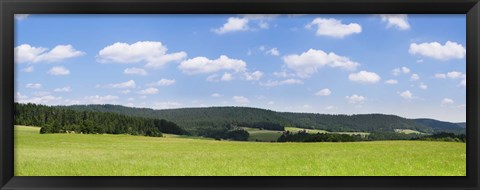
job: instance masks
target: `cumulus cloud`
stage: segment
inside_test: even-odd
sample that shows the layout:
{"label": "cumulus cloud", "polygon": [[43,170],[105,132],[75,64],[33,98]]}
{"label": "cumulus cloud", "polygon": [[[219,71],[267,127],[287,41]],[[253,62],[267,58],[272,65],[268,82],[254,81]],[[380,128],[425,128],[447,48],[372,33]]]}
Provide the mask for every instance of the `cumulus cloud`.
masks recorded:
{"label": "cumulus cloud", "polygon": [[218,34],[224,34],[229,32],[242,31],[246,31],[249,29],[248,25],[249,19],[247,18],[230,17],[227,21],[222,27],[214,29],[212,31]]}
{"label": "cumulus cloud", "polygon": [[127,68],[124,70],[124,74],[131,75],[140,75],[144,76],[148,74],[144,69],[140,68],[133,67],[131,68]]}
{"label": "cumulus cloud", "polygon": [[18,20],[23,20],[29,17],[31,15],[27,14],[14,14],[14,18]]}
{"label": "cumulus cloud", "polygon": [[58,67],[53,67],[47,72],[48,74],[57,76],[62,75],[69,75],[70,73],[70,71],[64,67],[60,66],[56,66]]}
{"label": "cumulus cloud", "polygon": [[129,81],[118,83],[114,83],[105,85],[106,88],[135,88],[136,86],[136,84],[134,80],[129,80]]}
{"label": "cumulus cloud", "polygon": [[224,95],[218,93],[215,93],[211,94],[211,97],[220,98],[218,97],[223,97]]}
{"label": "cumulus cloud", "polygon": [[245,80],[251,81],[252,80],[261,80],[259,79],[263,76],[263,72],[259,71],[256,71],[251,73],[245,72],[244,75]]}
{"label": "cumulus cloud", "polygon": [[55,46],[52,50],[48,51],[48,48],[40,47],[34,47],[28,44],[23,44],[14,48],[14,58],[16,63],[26,63],[49,62],[59,62],[69,58],[72,58],[84,55],[86,53],[74,49],[72,45],[59,45]]}
{"label": "cumulus cloud", "polygon": [[221,55],[218,59],[212,60],[205,57],[197,57],[183,61],[182,61],[178,67],[182,72],[189,74],[194,74],[211,73],[216,72],[222,70],[231,70],[236,72],[245,71],[246,69],[246,64],[243,60],[233,59],[230,58],[225,55]]}
{"label": "cumulus cloud", "polygon": [[412,93],[408,90],[405,91],[401,93],[400,94],[401,97],[405,99],[410,100],[415,98]]}
{"label": "cumulus cloud", "polygon": [[42,87],[42,85],[38,83],[29,83],[24,87],[34,89],[38,89]]}
{"label": "cumulus cloud", "polygon": [[343,24],[341,20],[337,20],[333,18],[315,18],[312,22],[305,26],[308,30],[309,29],[316,27],[316,35],[319,36],[327,36],[337,38],[342,38],[346,36],[359,33],[362,31],[362,27],[359,24],[355,23]]}
{"label": "cumulus cloud", "polygon": [[324,88],[326,89],[323,89],[315,93],[316,96],[328,96],[332,93],[331,92],[328,88]]}
{"label": "cumulus cloud", "polygon": [[396,68],[392,70],[392,74],[395,76],[397,76],[403,73],[403,74],[407,74],[410,73],[410,69],[406,67],[402,67],[400,68]]}
{"label": "cumulus cloud", "polygon": [[328,53],[321,50],[309,49],[308,51],[303,53],[299,55],[295,54],[284,56],[283,60],[288,68],[296,72],[298,76],[304,78],[309,77],[313,74],[317,72],[320,68],[324,66],[337,67],[345,69],[352,70],[357,69],[355,68],[361,64],[353,61],[346,57],[340,56],[332,52]]}
{"label": "cumulus cloud", "polygon": [[158,81],[154,83],[149,84],[149,86],[168,86],[173,85],[176,81],[173,79],[167,79],[163,78]]}
{"label": "cumulus cloud", "polygon": [[240,103],[248,103],[249,101],[249,99],[243,96],[233,96],[232,98],[235,102]]}
{"label": "cumulus cloud", "polygon": [[229,81],[233,80],[233,77],[231,73],[229,73],[225,72],[222,76],[220,80],[225,81]]}
{"label": "cumulus cloud", "polygon": [[350,96],[346,96],[346,100],[347,99],[349,103],[354,104],[358,104],[365,103],[363,102],[367,99],[363,96],[357,95],[358,94],[354,94]]}
{"label": "cumulus cloud", "polygon": [[404,14],[382,14],[381,16],[380,14],[381,19],[383,22],[387,22],[387,28],[395,27],[396,28],[400,30],[406,30],[410,29],[410,25],[408,21],[408,15]]}
{"label": "cumulus cloud", "polygon": [[27,67],[22,70],[25,72],[33,72],[34,71],[34,67],[32,66],[28,67]]}
{"label": "cumulus cloud", "polygon": [[410,44],[409,53],[415,55],[419,55],[436,59],[444,61],[452,59],[460,59],[464,58],[466,54],[466,50],[462,45],[455,42],[448,41],[443,45],[437,42],[426,43],[422,43],[420,44],[414,43]]}
{"label": "cumulus cloud", "polygon": [[411,81],[416,81],[420,79],[420,76],[417,74],[412,74],[410,78]]}
{"label": "cumulus cloud", "polygon": [[167,109],[178,108],[182,106],[182,104],[178,102],[172,101],[167,101],[163,102],[155,102],[153,103],[153,107],[151,108],[158,109]]}
{"label": "cumulus cloud", "polygon": [[393,85],[394,84],[398,84],[398,81],[393,79],[391,79],[386,81],[385,80],[385,84],[389,84]]}
{"label": "cumulus cloud", "polygon": [[450,71],[452,72],[447,72],[446,77],[450,78],[451,79],[456,79],[461,78],[465,75],[461,72],[455,71]]}
{"label": "cumulus cloud", "polygon": [[[222,34],[234,32],[245,31],[255,31],[261,29],[268,29],[270,24],[266,21],[273,18],[278,16],[279,15],[275,15],[271,14],[272,15],[264,14],[248,14],[246,15],[241,15],[244,17],[229,17],[224,25],[218,28],[212,29],[212,31],[218,34]],[[253,27],[248,24],[252,22],[252,21],[257,24],[257,27]]]}
{"label": "cumulus cloud", "polygon": [[61,103],[62,97],[58,97],[50,95],[37,96],[31,97],[30,98],[19,93],[18,92],[14,100],[20,103],[30,103],[48,105],[58,105]]}
{"label": "cumulus cloud", "polygon": [[118,42],[108,46],[99,51],[97,56],[97,60],[101,63],[146,63],[145,67],[155,68],[159,68],[170,62],[180,62],[186,58],[187,54],[183,51],[169,54],[167,54],[167,47],[160,42],[156,41],[141,41],[131,44]]}
{"label": "cumulus cloud", "polygon": [[379,75],[373,72],[363,71],[361,71],[357,73],[353,73],[349,74],[349,80],[351,81],[360,83],[365,84],[370,84],[377,83],[381,78]]}
{"label": "cumulus cloud", "polygon": [[454,104],[454,100],[453,100],[449,98],[444,98],[441,102],[442,105],[449,105]]}
{"label": "cumulus cloud", "polygon": [[274,76],[282,78],[293,77],[296,75],[292,73],[288,73],[284,71],[281,72],[273,72],[273,74]]}
{"label": "cumulus cloud", "polygon": [[54,92],[71,92],[71,87],[70,86],[66,86],[62,88],[58,88],[54,89]]}
{"label": "cumulus cloud", "polygon": [[157,88],[149,87],[151,88],[147,88],[138,92],[138,94],[143,95],[151,95],[158,94],[159,90]]}
{"label": "cumulus cloud", "polygon": [[424,84],[425,83],[420,83],[419,86],[419,88],[424,90],[428,89],[428,85]]}
{"label": "cumulus cloud", "polygon": [[272,87],[283,85],[290,85],[299,84],[303,84],[303,82],[302,80],[294,79],[285,79],[287,80],[277,81],[272,81],[270,80],[265,83],[260,83],[261,86]]}
{"label": "cumulus cloud", "polygon": [[96,95],[92,96],[88,96],[84,97],[84,102],[87,104],[111,104],[116,103],[116,101],[120,98],[117,96],[109,95],[103,96]]}
{"label": "cumulus cloud", "polygon": [[271,49],[267,51],[266,50],[266,54],[274,56],[279,56],[280,54],[279,50],[277,48],[273,48]]}
{"label": "cumulus cloud", "polygon": [[437,73],[433,76],[436,78],[442,79],[446,79],[446,74],[441,73]]}

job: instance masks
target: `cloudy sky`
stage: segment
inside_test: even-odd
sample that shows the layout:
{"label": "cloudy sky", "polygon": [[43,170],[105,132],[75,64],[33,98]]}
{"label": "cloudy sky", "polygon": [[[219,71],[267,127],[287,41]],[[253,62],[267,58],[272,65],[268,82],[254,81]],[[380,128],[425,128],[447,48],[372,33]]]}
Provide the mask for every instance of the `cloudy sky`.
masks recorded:
{"label": "cloudy sky", "polygon": [[16,101],[52,105],[91,104],[112,104],[159,109],[186,107],[225,106],[243,106],[263,108],[280,111],[344,114],[379,113],[393,114],[409,118],[433,118],[448,121],[465,121],[466,86],[465,69],[466,20],[464,15],[222,15],[17,15],[15,25]]}

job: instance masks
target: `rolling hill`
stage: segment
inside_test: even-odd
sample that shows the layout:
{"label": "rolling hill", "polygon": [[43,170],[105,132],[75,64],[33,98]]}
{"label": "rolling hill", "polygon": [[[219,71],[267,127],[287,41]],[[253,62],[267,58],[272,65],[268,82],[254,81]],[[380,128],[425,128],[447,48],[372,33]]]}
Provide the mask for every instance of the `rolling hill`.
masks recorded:
{"label": "rolling hill", "polygon": [[243,127],[261,128],[280,131],[287,127],[292,127],[324,130],[334,132],[393,132],[397,129],[408,129],[418,131],[424,133],[450,132],[457,133],[465,133],[465,129],[458,124],[429,119],[408,119],[393,115],[375,114],[343,115],[337,115],[306,113],[277,112],[270,110],[256,108],[242,107],[217,107],[195,108],[187,108],[156,110],[147,108],[135,108],[116,105],[74,105],[70,106],[57,106],[64,108],[85,111],[112,112],[126,115],[161,119],[165,119],[174,122],[181,127],[193,133],[206,128],[220,128],[229,125],[235,125]]}

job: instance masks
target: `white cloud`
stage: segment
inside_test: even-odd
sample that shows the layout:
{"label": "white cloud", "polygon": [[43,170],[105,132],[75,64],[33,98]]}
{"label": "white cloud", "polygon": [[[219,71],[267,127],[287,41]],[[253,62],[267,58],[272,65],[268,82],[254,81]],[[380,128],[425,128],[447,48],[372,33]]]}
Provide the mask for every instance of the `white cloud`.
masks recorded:
{"label": "white cloud", "polygon": [[217,74],[212,74],[214,75],[209,75],[206,79],[206,81],[213,82],[218,82],[219,80],[218,81],[219,75]]}
{"label": "white cloud", "polygon": [[280,54],[279,50],[277,48],[273,48],[271,49],[267,51],[266,50],[266,54],[274,56],[279,56]]}
{"label": "white cloud", "polygon": [[34,47],[28,44],[23,44],[14,48],[14,55],[16,63],[26,63],[49,62],[57,62],[62,61],[66,59],[81,56],[85,54],[85,53],[74,49],[72,45],[57,45],[51,50],[47,52],[48,48],[40,47]]}
{"label": "white cloud", "polygon": [[70,86],[66,86],[62,88],[57,88],[53,90],[56,92],[71,92],[71,87]]}
{"label": "white cloud", "polygon": [[428,86],[426,84],[422,83],[420,83],[419,88],[424,90],[428,89]]}
{"label": "white cloud", "polygon": [[225,23],[222,27],[215,29],[211,30],[218,34],[224,34],[230,32],[241,31],[245,31],[249,29],[248,25],[249,19],[247,18],[230,17],[229,19],[228,17],[227,23]]}
{"label": "white cloud", "polygon": [[42,87],[42,85],[38,83],[29,83],[24,87],[34,89],[38,89]]}
{"label": "white cloud", "polygon": [[351,81],[360,83],[365,84],[370,84],[377,83],[381,78],[379,75],[373,72],[363,71],[361,71],[357,73],[351,73],[349,76],[349,80]]}
{"label": "white cloud", "polygon": [[453,100],[449,98],[444,98],[441,102],[442,105],[449,105],[454,104],[454,100]]}
{"label": "white cloud", "polygon": [[295,54],[284,56],[283,59],[287,67],[295,71],[299,77],[309,77],[322,67],[327,65],[331,67],[339,67],[345,69],[352,70],[356,69],[356,67],[360,65],[359,63],[352,61],[349,58],[337,55],[333,52],[327,53],[321,50],[310,49],[306,52],[304,52],[300,55]]}
{"label": "white cloud", "polygon": [[62,75],[69,75],[70,73],[70,71],[64,67],[60,66],[56,66],[58,67],[52,67],[48,72],[48,74],[57,76]]}
{"label": "white cloud", "polygon": [[354,94],[350,96],[346,96],[346,100],[347,99],[349,103],[354,104],[358,104],[365,103],[363,102],[367,99],[363,96],[357,95],[358,94]]}
{"label": "white cloud", "polygon": [[32,66],[28,67],[27,67],[22,70],[25,72],[33,72],[34,71],[34,67]]}
{"label": "white cloud", "polygon": [[182,104],[178,102],[172,101],[166,101],[164,102],[154,102],[153,104],[153,108],[156,109],[167,109],[178,108],[182,106]]}
{"label": "white cloud", "polygon": [[[269,28],[269,24],[266,20],[271,20],[273,18],[278,16],[279,15],[269,14],[248,14],[244,15],[241,15],[244,17],[229,17],[226,22],[222,27],[218,28],[212,29],[212,31],[218,34],[223,34],[232,32],[245,31],[255,31],[261,29],[267,29]],[[252,22],[252,21],[257,23],[258,27],[252,27],[248,24]]]}
{"label": "white cloud", "polygon": [[420,59],[415,62],[419,63],[423,63],[425,61],[422,59]]}
{"label": "white cloud", "polygon": [[410,69],[406,67],[402,67],[400,68],[396,68],[392,70],[392,74],[395,76],[397,76],[403,73],[403,74],[407,74],[410,73]]}
{"label": "white cloud", "polygon": [[105,85],[105,88],[135,88],[136,86],[136,84],[134,80],[130,80],[125,82],[120,83],[116,83],[110,84]]}
{"label": "white cloud", "polygon": [[169,86],[175,84],[176,81],[173,79],[167,79],[163,78],[159,80],[159,81],[148,84],[146,85],[149,86]]}
{"label": "white cloud", "polygon": [[274,105],[276,103],[274,101],[270,101],[266,104],[270,105]]}
{"label": "white cloud", "polygon": [[444,79],[446,78],[446,74],[440,73],[438,73],[434,75],[435,78]]}
{"label": "white cloud", "polygon": [[30,103],[48,105],[56,105],[60,104],[60,100],[63,98],[50,95],[41,96],[37,96],[29,98],[18,93],[15,100],[21,103]]}
{"label": "white cloud", "polygon": [[232,98],[235,102],[240,103],[248,103],[249,101],[249,99],[243,96],[233,96]]}
{"label": "white cloud", "polygon": [[391,79],[386,81],[385,80],[385,84],[398,84],[398,81],[396,80]]}
{"label": "white cloud", "polygon": [[419,54],[420,55],[436,59],[445,61],[451,59],[460,59],[464,58],[466,54],[466,50],[462,45],[455,42],[448,41],[443,45],[441,45],[441,44],[437,42],[425,43],[418,44],[414,43],[410,44],[409,53],[415,55]]}
{"label": "white cloud", "polygon": [[116,102],[119,98],[118,96],[108,95],[104,96],[94,95],[95,96],[90,96],[84,97],[84,100],[86,104],[112,104],[116,103]]}
{"label": "white cloud", "polygon": [[14,100],[15,98],[15,102],[21,102],[29,97],[25,95],[23,95],[19,92],[18,91],[15,95]]}
{"label": "white cloud", "polygon": [[331,106],[327,106],[326,105],[325,110],[332,110],[336,108],[337,107]]}
{"label": "white cloud", "polygon": [[289,77],[293,77],[296,75],[292,73],[288,73],[284,71],[280,72],[274,72],[273,75],[277,77],[285,78]]}
{"label": "white cloud", "polygon": [[244,75],[245,80],[249,80],[247,81],[254,80],[261,80],[259,79],[263,76],[263,72],[259,71],[256,71],[251,73],[245,72]]}
{"label": "white cloud", "polygon": [[124,94],[128,94],[132,91],[128,89],[124,90],[122,90],[121,93]]}
{"label": "white cloud", "polygon": [[338,20],[331,18],[315,18],[312,22],[305,26],[308,30],[309,29],[315,26],[316,26],[316,35],[321,36],[326,36],[338,38],[342,38],[349,35],[359,33],[362,31],[362,27],[358,24],[356,23],[344,24],[339,20]]}
{"label": "white cloud", "polygon": [[156,88],[151,87],[146,89],[145,89],[138,92],[139,94],[144,95],[151,95],[158,94],[159,90]]}
{"label": "white cloud", "polygon": [[417,74],[412,74],[410,78],[411,81],[416,81],[420,79],[420,76]]}
{"label": "white cloud", "polygon": [[464,74],[461,72],[455,71],[451,71],[453,72],[449,72],[445,75],[449,78],[452,79],[456,79],[461,78]]}
{"label": "white cloud", "polygon": [[148,74],[144,69],[140,68],[133,67],[131,68],[127,68],[124,70],[124,74],[133,75],[140,75],[144,76]]}
{"label": "white cloud", "polygon": [[216,72],[222,70],[232,70],[236,72],[242,71],[246,70],[246,64],[244,61],[236,59],[232,59],[222,54],[218,59],[212,60],[205,57],[198,57],[181,62],[178,68],[185,73],[190,74],[211,73]]}
{"label": "white cloud", "polygon": [[211,96],[217,98],[225,96],[223,95],[218,93],[214,93],[212,94],[211,95]]}
{"label": "white cloud", "polygon": [[29,17],[31,15],[27,14],[14,14],[14,18],[18,20],[23,20]]}
{"label": "white cloud", "polygon": [[233,80],[233,77],[231,73],[229,73],[225,72],[222,76],[220,80],[225,81],[229,81]]}
{"label": "white cloud", "polygon": [[328,96],[332,93],[331,92],[328,88],[324,88],[326,89],[323,89],[315,93],[316,96]]}
{"label": "white cloud", "polygon": [[408,15],[404,14],[382,14],[380,16],[382,20],[382,21],[387,22],[387,28],[394,27],[401,30],[406,30],[410,29],[410,25],[408,21]]}
{"label": "white cloud", "polygon": [[415,98],[412,93],[408,90],[406,91],[405,91],[401,93],[400,94],[401,97],[405,99],[410,100]]}
{"label": "white cloud", "polygon": [[459,86],[464,87],[466,87],[466,78],[464,78],[459,84]]}
{"label": "white cloud", "polygon": [[261,86],[272,87],[283,85],[290,85],[299,84],[303,84],[303,81],[296,79],[285,79],[287,80],[277,81],[272,81],[270,80],[265,83],[260,83]]}
{"label": "white cloud", "polygon": [[97,60],[101,63],[138,63],[145,62],[147,67],[155,68],[159,68],[166,64],[170,62],[179,62],[185,59],[187,55],[184,51],[168,54],[167,53],[168,48],[160,42],[156,41],[140,41],[132,44],[122,43],[118,42],[108,46],[99,51],[97,56]]}

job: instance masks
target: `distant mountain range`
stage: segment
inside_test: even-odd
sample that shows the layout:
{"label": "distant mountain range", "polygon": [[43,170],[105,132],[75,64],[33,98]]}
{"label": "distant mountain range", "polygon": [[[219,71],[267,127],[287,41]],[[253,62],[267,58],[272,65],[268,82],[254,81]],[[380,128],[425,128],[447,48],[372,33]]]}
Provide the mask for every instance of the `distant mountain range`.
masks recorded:
{"label": "distant mountain range", "polygon": [[202,129],[222,127],[226,125],[234,125],[259,128],[282,126],[289,126],[310,129],[320,129],[335,132],[392,132],[396,129],[409,129],[427,133],[449,132],[458,134],[466,132],[465,123],[455,123],[440,121],[432,119],[408,119],[394,115],[376,114],[338,115],[307,113],[301,113],[279,112],[263,109],[246,107],[217,107],[195,108],[187,108],[156,110],[147,108],[135,108],[116,105],[74,105],[70,106],[55,106],[64,108],[82,111],[87,111],[110,112],[132,116],[137,116],[150,118],[165,119],[174,122],[179,126],[193,133]]}

